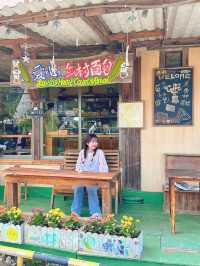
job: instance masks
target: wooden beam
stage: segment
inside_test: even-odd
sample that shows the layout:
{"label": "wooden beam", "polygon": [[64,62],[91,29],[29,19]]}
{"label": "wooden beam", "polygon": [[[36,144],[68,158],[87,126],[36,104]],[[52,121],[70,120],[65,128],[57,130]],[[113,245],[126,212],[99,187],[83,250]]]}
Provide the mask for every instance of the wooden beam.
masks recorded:
{"label": "wooden beam", "polygon": [[[137,39],[140,38],[157,37],[162,37],[163,35],[163,31],[159,29],[151,31],[150,31],[130,32],[128,34],[128,39],[131,40]],[[127,39],[127,34],[125,33],[115,33],[110,36],[111,41],[112,40],[123,41]]]}
{"label": "wooden beam", "polygon": [[160,49],[169,46],[192,46],[199,45],[200,43],[200,36],[196,36],[198,37],[179,38],[174,38],[166,39],[163,41],[160,39],[151,40],[139,41],[134,41],[132,44],[132,46],[136,48],[139,47],[147,47],[156,49]]}
{"label": "wooden beam", "polygon": [[132,9],[129,7],[125,7],[120,11],[119,9],[119,5],[111,7],[110,7],[105,4],[103,5],[94,5],[81,7],[67,8],[62,8],[51,10],[43,10],[39,12],[29,12],[25,14],[20,15],[4,16],[0,16],[0,25],[18,25],[30,23],[43,23],[57,19],[65,19],[79,17],[87,17],[100,16],[103,14],[117,13],[117,12],[129,11]]}
{"label": "wooden beam", "polygon": [[108,43],[112,40],[110,38],[111,32],[109,28],[106,23],[105,23],[101,17],[82,17],[82,20],[98,35],[102,42],[107,43]]}
{"label": "wooden beam", "polygon": [[0,45],[7,46],[9,46],[22,45],[26,43],[29,44],[39,44],[38,40],[31,38],[26,38],[28,39],[22,38],[19,38],[15,39],[0,39]]}
{"label": "wooden beam", "polygon": [[197,36],[195,37],[178,38],[170,38],[165,40],[164,44],[171,44],[169,45],[176,44],[181,44],[179,45],[183,44],[182,45],[186,44],[184,45],[191,44],[200,43],[200,36]]}
{"label": "wooden beam", "polygon": [[120,3],[122,3],[128,7],[132,6],[133,7],[139,9],[146,9],[157,8],[161,8],[169,6],[177,6],[194,3],[199,2],[198,0],[126,0],[124,1],[120,1],[114,2],[115,4]]}
{"label": "wooden beam", "polygon": [[[92,53],[96,52],[97,53],[101,52],[105,52],[107,51],[112,53],[116,53],[122,50],[121,44],[117,42],[113,42],[109,44],[87,45],[82,45],[77,47],[75,46],[66,46],[59,49],[55,49],[55,57],[59,57],[67,54],[72,55],[72,54],[87,53]],[[48,54],[51,54],[52,57],[52,52],[51,48],[47,47],[35,47],[37,48],[32,47],[27,50],[31,53],[34,51],[35,52],[39,55],[40,54],[46,54],[48,57]]]}
{"label": "wooden beam", "polygon": [[96,4],[81,6],[66,8],[58,8],[51,10],[44,10],[37,12],[28,12],[24,14],[20,14],[8,16],[0,16],[0,25],[19,25],[29,23],[41,23],[46,22],[57,19],[65,19],[79,17],[87,17],[100,16],[104,14],[108,14],[122,12],[130,11],[132,8],[143,9],[160,7],[164,7],[174,5],[180,5],[198,2],[198,0],[140,0],[126,0],[121,1],[117,1],[110,3]]}
{"label": "wooden beam", "polygon": [[6,27],[17,32],[24,34],[26,33],[27,35],[28,36],[34,39],[38,40],[39,43],[44,44],[48,46],[50,46],[52,42],[52,40],[46,39],[48,38],[42,36],[38,33],[35,32],[30,29],[26,28],[22,25],[15,25],[11,26],[8,26]]}

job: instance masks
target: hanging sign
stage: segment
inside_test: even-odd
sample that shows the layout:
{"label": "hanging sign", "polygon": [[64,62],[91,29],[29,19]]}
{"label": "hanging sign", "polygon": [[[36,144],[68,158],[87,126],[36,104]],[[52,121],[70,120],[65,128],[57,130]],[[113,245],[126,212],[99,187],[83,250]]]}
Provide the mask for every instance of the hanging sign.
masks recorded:
{"label": "hanging sign", "polygon": [[[21,71],[22,78],[25,82],[28,80],[29,84],[28,85],[32,84],[32,87],[38,88],[47,87],[70,87],[91,86],[107,84],[116,83],[132,82],[132,67],[130,66],[128,70],[128,74],[126,78],[120,76],[121,67],[124,61],[123,55],[107,55],[109,56],[87,58],[83,59],[69,60],[65,60],[61,59],[55,60],[55,67],[52,67],[50,60],[32,60],[26,67],[26,71]],[[13,78],[11,82],[14,84],[17,78]],[[26,76],[30,77],[29,81]]]}

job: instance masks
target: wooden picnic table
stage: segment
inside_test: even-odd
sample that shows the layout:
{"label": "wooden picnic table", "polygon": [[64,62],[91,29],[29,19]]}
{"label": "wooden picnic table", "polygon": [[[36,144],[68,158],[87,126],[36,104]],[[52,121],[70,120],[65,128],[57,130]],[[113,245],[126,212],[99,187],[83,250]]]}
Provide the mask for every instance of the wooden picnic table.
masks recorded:
{"label": "wooden picnic table", "polygon": [[18,207],[19,203],[18,194],[18,184],[22,183],[33,184],[41,184],[50,185],[54,186],[55,184],[64,185],[68,185],[72,187],[79,186],[97,186],[101,189],[102,193],[102,211],[103,215],[106,215],[112,213],[111,197],[111,184],[114,180],[120,176],[120,172],[96,173],[89,172],[85,172],[79,173],[75,171],[64,170],[42,169],[29,168],[21,167],[11,167],[5,170],[5,175],[4,175],[7,192],[7,206],[10,207],[14,206]]}
{"label": "wooden picnic table", "polygon": [[178,182],[188,181],[189,182],[196,182],[200,183],[200,171],[192,170],[183,169],[185,170],[180,169],[182,170],[170,170],[168,171],[169,181],[169,186],[170,212],[171,227],[172,233],[174,233],[175,235],[176,229],[176,188],[175,183]]}

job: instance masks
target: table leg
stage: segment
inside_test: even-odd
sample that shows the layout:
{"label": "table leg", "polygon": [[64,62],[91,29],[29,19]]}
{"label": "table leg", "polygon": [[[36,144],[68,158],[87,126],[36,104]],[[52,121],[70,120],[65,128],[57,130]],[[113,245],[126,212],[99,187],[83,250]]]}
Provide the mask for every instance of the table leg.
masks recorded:
{"label": "table leg", "polygon": [[105,216],[112,213],[111,195],[111,187],[109,182],[108,186],[104,187],[102,187],[102,210],[103,216]]}
{"label": "table leg", "polygon": [[8,183],[6,184],[7,194],[7,207],[9,208],[14,206],[18,207],[19,206],[18,201],[18,184],[16,183]]}
{"label": "table leg", "polygon": [[118,206],[119,192],[119,182],[117,179],[115,182],[115,215],[117,215],[118,211]]}
{"label": "table leg", "polygon": [[174,233],[175,235],[176,229],[176,196],[175,185],[175,181],[173,178],[170,183],[170,209],[171,223],[172,233]]}

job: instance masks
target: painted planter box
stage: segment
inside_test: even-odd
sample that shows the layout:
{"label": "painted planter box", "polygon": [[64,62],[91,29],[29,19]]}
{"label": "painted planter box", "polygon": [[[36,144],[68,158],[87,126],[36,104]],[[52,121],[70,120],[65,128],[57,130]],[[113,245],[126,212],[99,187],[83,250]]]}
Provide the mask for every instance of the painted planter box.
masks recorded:
{"label": "painted planter box", "polygon": [[79,234],[79,251],[80,253],[96,255],[101,256],[124,258],[128,258],[133,259],[140,258],[143,250],[143,235],[142,233],[136,238],[123,237],[110,235],[97,234],[81,232]]}
{"label": "painted planter box", "polygon": [[21,244],[23,242],[24,238],[24,224],[20,225],[16,225],[9,223],[5,223],[7,224],[0,223],[0,241],[3,241],[8,242]]}
{"label": "painted planter box", "polygon": [[55,228],[37,226],[33,226],[31,225],[25,224],[25,243],[52,248],[61,249],[69,251],[77,251],[78,249],[78,231],[74,231]]}

